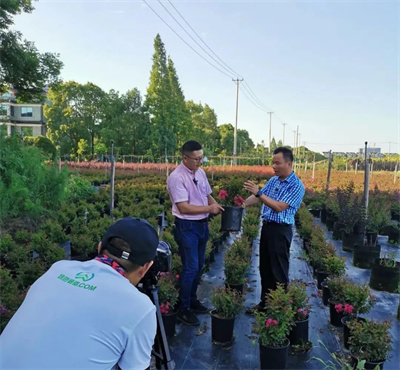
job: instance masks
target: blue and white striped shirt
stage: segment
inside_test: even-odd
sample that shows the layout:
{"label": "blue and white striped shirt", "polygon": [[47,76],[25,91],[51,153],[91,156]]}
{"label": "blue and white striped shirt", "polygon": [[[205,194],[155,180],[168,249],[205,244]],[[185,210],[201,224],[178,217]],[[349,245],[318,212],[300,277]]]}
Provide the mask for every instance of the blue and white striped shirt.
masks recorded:
{"label": "blue and white striped shirt", "polygon": [[263,204],[262,215],[263,221],[282,223],[293,225],[294,223],[294,215],[299,208],[305,193],[304,187],[300,179],[293,172],[284,180],[282,182],[278,176],[272,177],[261,190],[263,194],[277,201],[282,201],[289,205],[287,209],[281,212],[277,212]]}

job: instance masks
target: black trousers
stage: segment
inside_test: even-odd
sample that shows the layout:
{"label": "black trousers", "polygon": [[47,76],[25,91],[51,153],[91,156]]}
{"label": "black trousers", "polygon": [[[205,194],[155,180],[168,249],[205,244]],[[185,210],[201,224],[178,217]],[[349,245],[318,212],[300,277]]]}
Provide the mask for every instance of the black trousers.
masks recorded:
{"label": "black trousers", "polygon": [[271,290],[276,289],[278,283],[282,283],[286,286],[289,281],[289,258],[290,246],[293,234],[291,225],[274,223],[263,223],[261,233],[259,257],[260,261],[259,266],[260,271],[262,292],[261,293],[261,301],[265,303],[265,295]]}

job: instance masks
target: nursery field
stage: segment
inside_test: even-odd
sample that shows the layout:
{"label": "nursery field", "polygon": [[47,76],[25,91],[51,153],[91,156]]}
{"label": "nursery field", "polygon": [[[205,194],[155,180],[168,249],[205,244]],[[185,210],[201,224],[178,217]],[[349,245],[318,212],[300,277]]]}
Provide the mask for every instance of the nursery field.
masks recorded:
{"label": "nursery field", "polygon": [[[386,360],[385,368],[393,368],[399,356],[392,348],[398,348],[398,321],[393,313],[398,306],[400,269],[398,254],[400,234],[400,179],[395,180],[393,172],[373,172],[370,181],[370,202],[366,210],[362,198],[364,176],[363,172],[332,172],[329,192],[325,191],[327,174],[323,171],[314,172],[301,170],[298,173],[306,187],[305,203],[296,216],[296,234],[292,247],[291,279],[301,280],[293,283],[292,289],[305,293],[299,305],[288,304],[285,327],[280,327],[275,345],[286,343],[286,338],[296,324],[296,313],[301,312],[309,322],[309,336],[291,347],[287,367],[292,368],[321,368],[321,363],[312,356],[328,361],[333,352],[350,355],[342,345],[343,328],[331,324],[328,317],[331,311],[321,303],[323,288],[317,285],[319,271],[324,273],[333,295],[337,293],[336,310],[343,312],[344,306],[352,318],[365,317],[376,319],[366,327],[354,325],[354,333],[369,330],[387,338],[379,348],[370,349],[382,356],[371,360]],[[40,156],[33,149],[16,146],[2,156],[0,191],[1,195],[0,270],[0,331],[4,328],[18,308],[31,284],[55,262],[62,259],[86,260],[96,256],[96,247],[106,229],[114,220],[129,216],[144,218],[160,231],[161,238],[170,244],[173,256],[171,274],[160,276],[160,303],[165,314],[171,313],[177,298],[176,285],[181,266],[178,250],[172,234],[174,220],[171,214],[171,205],[166,189],[166,177],[176,166],[164,164],[116,164],[114,209],[110,209],[110,163],[63,163],[61,167],[42,164]],[[236,338],[227,346],[217,345],[211,335],[210,315],[205,316],[200,330],[177,325],[170,336],[171,350],[176,364],[180,369],[215,368],[255,369],[259,367],[259,347],[270,341],[271,335],[265,332],[266,323],[281,322],[268,311],[256,319],[244,314],[244,305],[256,302],[259,288],[257,269],[260,208],[254,207],[245,211],[240,233],[232,234],[222,233],[220,215],[209,222],[210,237],[206,252],[206,267],[202,285],[202,297],[210,308],[218,308],[218,303],[232,294],[236,304],[230,312],[238,317],[235,327]],[[244,181],[250,179],[262,186],[273,174],[272,168],[265,166],[226,166],[205,166],[216,200],[223,189],[228,195],[223,204],[234,204],[234,198],[249,196],[243,189]],[[349,343],[355,357],[362,361],[363,343]],[[214,289],[225,283],[231,287],[242,285],[243,294]],[[377,280],[375,270],[382,268],[394,279]],[[281,296],[289,302],[293,300],[282,291]],[[385,322],[381,319],[391,319],[390,324]],[[348,291],[357,295],[357,300]]]}

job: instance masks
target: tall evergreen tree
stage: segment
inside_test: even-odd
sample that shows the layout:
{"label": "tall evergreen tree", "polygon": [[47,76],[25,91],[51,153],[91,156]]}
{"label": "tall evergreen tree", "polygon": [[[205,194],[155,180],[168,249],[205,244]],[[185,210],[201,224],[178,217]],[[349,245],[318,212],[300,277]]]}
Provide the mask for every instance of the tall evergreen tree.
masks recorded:
{"label": "tall evergreen tree", "polygon": [[168,55],[167,68],[171,91],[170,104],[171,119],[175,122],[176,132],[176,143],[178,148],[182,146],[184,142],[190,138],[192,131],[192,124],[189,110],[187,109],[183,92],[181,88],[174,64],[171,58]]}
{"label": "tall evergreen tree", "polygon": [[164,45],[159,34],[157,34],[154,41],[154,47],[155,51],[153,55],[153,63],[150,77],[150,81],[145,102],[145,107],[150,116],[151,122],[151,129],[150,134],[152,145],[152,150],[154,154],[161,156],[166,152],[170,154],[175,153],[176,143],[176,138],[175,134],[177,130],[177,124],[174,118],[171,102],[172,93],[171,89],[171,85],[168,74],[166,54]]}

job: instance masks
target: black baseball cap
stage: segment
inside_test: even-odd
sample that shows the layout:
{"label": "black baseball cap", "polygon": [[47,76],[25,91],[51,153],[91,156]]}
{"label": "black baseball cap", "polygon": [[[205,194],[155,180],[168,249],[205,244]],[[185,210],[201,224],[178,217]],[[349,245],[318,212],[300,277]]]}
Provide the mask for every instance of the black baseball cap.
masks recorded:
{"label": "black baseball cap", "polygon": [[[102,248],[109,250],[114,256],[125,259],[142,266],[155,258],[156,252],[158,246],[159,240],[156,230],[150,223],[143,219],[130,217],[126,217],[118,221],[109,227],[102,239]],[[130,245],[130,252],[123,251],[109,244],[110,239],[115,237],[120,238]]]}

